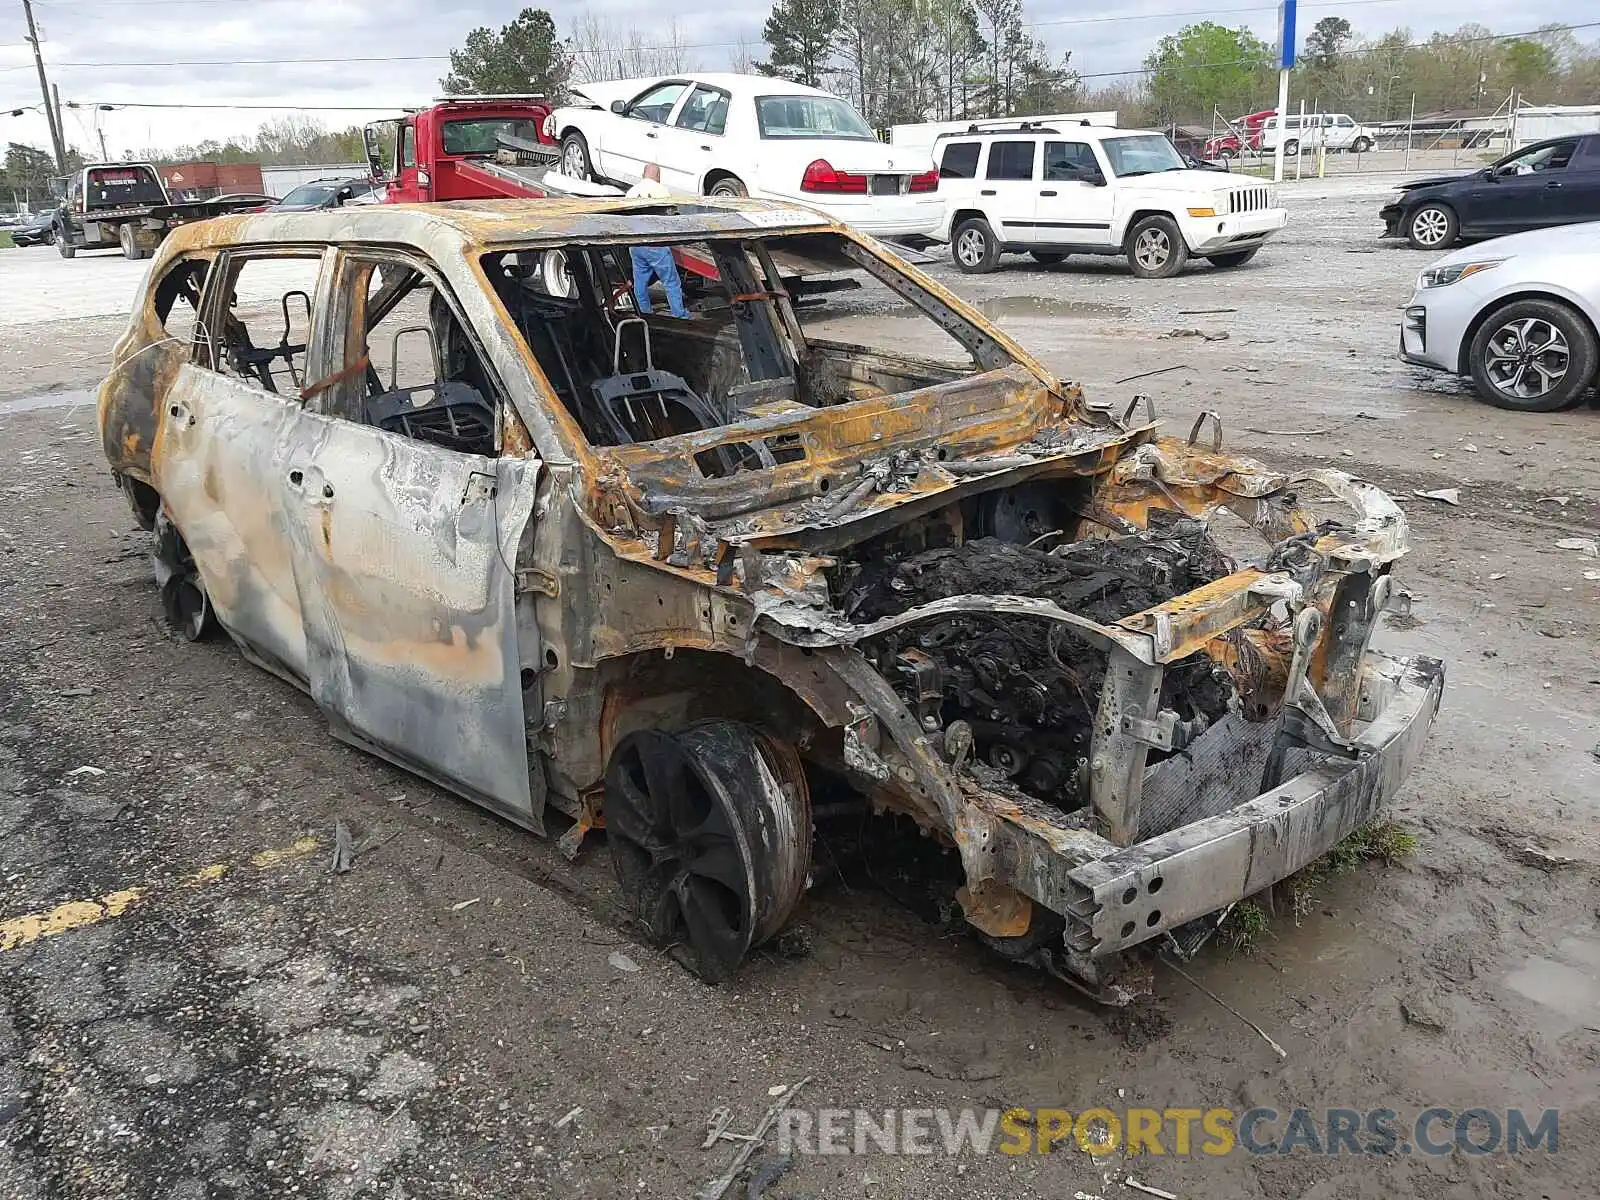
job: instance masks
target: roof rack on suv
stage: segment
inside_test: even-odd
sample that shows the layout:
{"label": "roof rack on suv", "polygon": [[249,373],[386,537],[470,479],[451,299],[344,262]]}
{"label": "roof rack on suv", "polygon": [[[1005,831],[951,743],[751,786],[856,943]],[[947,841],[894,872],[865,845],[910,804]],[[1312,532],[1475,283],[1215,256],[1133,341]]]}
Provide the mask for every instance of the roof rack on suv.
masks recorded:
{"label": "roof rack on suv", "polygon": [[1054,134],[1060,132],[1056,128],[1036,122],[1022,121],[1014,125],[997,122],[975,122],[969,125],[966,134],[977,134],[1019,132]]}

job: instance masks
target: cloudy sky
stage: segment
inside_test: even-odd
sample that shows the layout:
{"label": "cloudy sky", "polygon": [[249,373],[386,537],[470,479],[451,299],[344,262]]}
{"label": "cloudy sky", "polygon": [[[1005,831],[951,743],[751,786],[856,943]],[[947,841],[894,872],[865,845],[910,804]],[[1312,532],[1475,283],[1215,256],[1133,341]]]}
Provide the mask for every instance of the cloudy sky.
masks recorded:
{"label": "cloudy sky", "polygon": [[[82,108],[66,112],[67,139],[87,152],[94,146],[97,119],[112,155],[246,133],[292,105],[328,109],[318,114],[330,127],[364,121],[435,96],[448,52],[472,26],[506,24],[521,6],[515,1],[470,3],[447,9],[413,0],[34,0],[47,63],[65,101],[129,105],[108,113]],[[1120,3],[1024,0],[1027,20],[1056,54],[1071,48],[1075,67],[1089,75],[1136,68],[1155,39],[1201,18],[1250,27],[1269,42],[1275,38],[1275,2],[1252,6],[1251,0],[1214,0],[1210,9],[1195,0],[1124,0]],[[1406,25],[1417,33],[1478,21],[1496,32],[1517,32],[1565,19],[1586,6],[1551,0],[1528,0],[1510,7],[1497,0],[1349,0],[1301,5],[1301,33],[1322,15],[1344,15],[1364,34]],[[40,97],[19,5],[6,0],[0,22],[0,140],[49,144],[44,118],[37,110],[11,118],[10,109],[39,104]],[[683,0],[676,14],[700,69],[725,70],[740,38],[758,47],[765,5],[730,6],[723,0]],[[636,26],[650,43],[664,7],[646,0],[605,0],[592,10],[621,28]],[[559,0],[549,6],[564,33],[586,6]],[[1599,29],[1584,32],[1585,42],[1600,36]]]}

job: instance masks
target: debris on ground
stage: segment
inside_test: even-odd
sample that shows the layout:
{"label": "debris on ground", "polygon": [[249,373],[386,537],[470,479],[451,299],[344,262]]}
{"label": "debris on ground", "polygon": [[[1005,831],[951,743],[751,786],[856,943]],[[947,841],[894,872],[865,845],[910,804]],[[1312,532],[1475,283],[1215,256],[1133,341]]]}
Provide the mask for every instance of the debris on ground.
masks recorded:
{"label": "debris on ground", "polygon": [[[721,1200],[757,1149],[762,1146],[764,1140],[778,1116],[812,1079],[809,1075],[786,1089],[769,1107],[754,1131],[748,1135],[725,1133],[727,1121],[721,1121],[721,1126],[707,1140],[702,1148],[709,1148],[719,1140],[739,1141],[744,1143],[726,1170],[697,1193],[696,1200]],[[714,1124],[726,1110],[720,1108],[711,1115]]]}
{"label": "debris on ground", "polygon": [[1214,342],[1228,340],[1231,335],[1226,331],[1221,331],[1210,333],[1197,328],[1177,328],[1162,336],[1169,339],[1188,338],[1199,338],[1207,342]]}
{"label": "debris on ground", "polygon": [[1558,548],[1577,551],[1586,557],[1600,557],[1600,542],[1593,538],[1574,537],[1559,540],[1555,543]]}
{"label": "debris on ground", "polygon": [[617,970],[627,973],[638,973],[641,969],[639,965],[629,957],[621,952],[614,951],[608,955],[608,964]]}
{"label": "debris on ground", "polygon": [[354,851],[353,840],[349,829],[342,820],[336,820],[332,869],[337,874],[347,873],[354,867]]}
{"label": "debris on ground", "polygon": [[554,1129],[560,1129],[564,1128],[569,1124],[575,1121],[584,1111],[583,1106],[576,1106],[571,1109],[552,1125]]}
{"label": "debris on ground", "polygon": [[1570,497],[1566,495],[1553,495],[1536,498],[1535,503],[1555,503],[1565,508],[1570,503]]}
{"label": "debris on ground", "polygon": [[455,912],[463,910],[480,902],[482,897],[476,897],[459,902],[451,906],[451,911]]}
{"label": "debris on ground", "polygon": [[1413,495],[1422,498],[1440,501],[1452,506],[1460,506],[1460,488],[1445,488],[1444,489],[1428,490],[1415,489]]}
{"label": "debris on ground", "polygon": [[1399,1001],[1399,1011],[1405,1023],[1431,1032],[1439,1033],[1446,1032],[1446,1019],[1429,1001],[1412,998]]}
{"label": "debris on ground", "polygon": [[1180,1200],[1174,1193],[1139,1182],[1131,1176],[1126,1176],[1123,1181],[1128,1188],[1156,1197],[1160,1200]]}
{"label": "debris on ground", "polygon": [[106,774],[105,770],[96,766],[84,765],[75,768],[66,773],[68,778],[83,776],[99,777]]}
{"label": "debris on ground", "polygon": [[746,1200],[763,1200],[769,1188],[793,1168],[795,1161],[793,1155],[785,1154],[767,1159],[756,1167],[746,1188]]}

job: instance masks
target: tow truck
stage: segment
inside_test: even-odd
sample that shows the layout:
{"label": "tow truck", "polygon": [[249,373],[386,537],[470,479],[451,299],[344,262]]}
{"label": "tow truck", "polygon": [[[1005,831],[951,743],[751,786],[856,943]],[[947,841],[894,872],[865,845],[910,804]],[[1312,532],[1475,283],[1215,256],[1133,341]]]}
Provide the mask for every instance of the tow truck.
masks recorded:
{"label": "tow truck", "polygon": [[51,225],[58,251],[62,258],[73,258],[79,249],[107,249],[120,247],[125,259],[149,258],[169,231],[185,223],[235,211],[259,209],[268,198],[257,196],[221,197],[198,201],[173,201],[154,165],[146,162],[93,163],[57,182],[63,199]]}
{"label": "tow truck", "polygon": [[387,184],[387,203],[408,203],[512,197],[539,198],[552,194],[540,183],[544,171],[559,161],[559,145],[543,130],[545,119],[553,110],[552,101],[536,94],[439,97],[431,106],[367,125],[363,135],[374,180]]}

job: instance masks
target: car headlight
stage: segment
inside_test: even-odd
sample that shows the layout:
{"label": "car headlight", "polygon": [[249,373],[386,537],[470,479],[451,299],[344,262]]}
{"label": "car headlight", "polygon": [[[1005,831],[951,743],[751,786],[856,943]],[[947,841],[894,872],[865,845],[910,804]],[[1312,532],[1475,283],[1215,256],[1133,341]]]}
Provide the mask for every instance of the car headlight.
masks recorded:
{"label": "car headlight", "polygon": [[1434,267],[1422,272],[1418,279],[1418,289],[1427,289],[1451,285],[1474,274],[1496,267],[1506,260],[1487,260]]}

